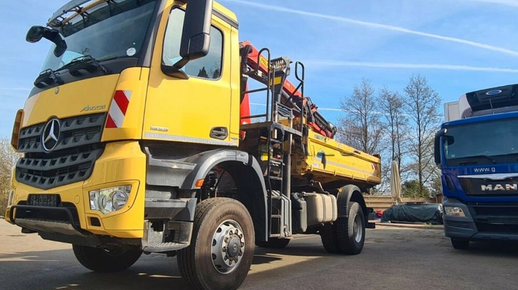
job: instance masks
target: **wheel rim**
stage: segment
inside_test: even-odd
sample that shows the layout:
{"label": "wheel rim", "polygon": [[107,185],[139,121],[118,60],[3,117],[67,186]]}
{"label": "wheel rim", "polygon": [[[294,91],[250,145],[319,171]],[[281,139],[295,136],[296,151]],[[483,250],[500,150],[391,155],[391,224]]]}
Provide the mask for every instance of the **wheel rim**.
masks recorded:
{"label": "wheel rim", "polygon": [[354,221],[353,228],[353,232],[354,240],[358,243],[360,243],[363,237],[363,230],[362,232],[363,227],[361,219],[362,218],[358,215],[356,215]]}
{"label": "wheel rim", "polygon": [[227,274],[235,270],[241,261],[245,250],[245,235],[240,225],[235,220],[226,220],[217,227],[213,235],[211,249],[212,263],[217,271],[223,274]]}

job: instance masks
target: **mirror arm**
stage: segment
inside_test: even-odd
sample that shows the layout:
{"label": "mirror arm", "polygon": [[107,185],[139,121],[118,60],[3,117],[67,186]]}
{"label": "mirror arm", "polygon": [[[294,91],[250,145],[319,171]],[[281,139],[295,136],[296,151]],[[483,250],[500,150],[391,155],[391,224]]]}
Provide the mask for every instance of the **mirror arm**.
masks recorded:
{"label": "mirror arm", "polygon": [[183,58],[181,59],[174,64],[173,63],[173,67],[174,67],[179,70],[183,68],[189,61],[189,58],[185,57],[181,57]]}

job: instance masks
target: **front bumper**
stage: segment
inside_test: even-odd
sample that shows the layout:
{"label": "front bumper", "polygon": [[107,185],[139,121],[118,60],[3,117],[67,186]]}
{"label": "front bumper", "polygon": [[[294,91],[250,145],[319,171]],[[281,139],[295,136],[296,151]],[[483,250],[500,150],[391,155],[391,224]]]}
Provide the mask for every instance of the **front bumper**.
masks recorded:
{"label": "front bumper", "polygon": [[[90,235],[100,235],[118,238],[139,239],[143,236],[144,203],[145,191],[144,187],[146,164],[146,156],[142,151],[138,142],[128,142],[107,143],[103,154],[96,162],[91,176],[86,180],[44,190],[13,180],[14,197],[12,206],[8,207],[5,218],[8,222],[18,225],[26,229],[37,232],[45,238],[44,234],[51,234],[57,237],[52,239],[64,239],[60,236],[73,236],[85,238]],[[120,210],[106,214],[90,209],[89,198],[89,191],[104,188],[124,185],[132,185],[130,197],[126,205]],[[58,206],[37,206],[28,204],[29,194],[42,194],[59,195],[60,201]]]}
{"label": "front bumper", "polygon": [[[473,240],[518,240],[518,217],[507,217],[491,215],[477,215],[476,211],[474,206],[467,205],[455,199],[448,199],[443,202],[443,209],[449,206],[462,208],[465,215],[465,217],[452,216],[444,214],[444,227],[445,235],[448,237]],[[475,206],[480,209],[485,207],[479,204]],[[491,207],[494,205],[487,205],[487,207]],[[518,213],[518,206],[516,206],[516,210]]]}

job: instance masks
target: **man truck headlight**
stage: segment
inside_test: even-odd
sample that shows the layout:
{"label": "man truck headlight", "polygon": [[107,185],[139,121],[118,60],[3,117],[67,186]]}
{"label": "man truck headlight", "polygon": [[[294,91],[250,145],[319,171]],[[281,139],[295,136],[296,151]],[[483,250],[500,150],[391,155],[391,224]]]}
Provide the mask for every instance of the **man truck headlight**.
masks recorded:
{"label": "man truck headlight", "polygon": [[113,212],[122,209],[127,203],[131,191],[132,185],[128,185],[124,186],[105,188],[97,190],[89,191],[90,209],[100,211],[105,214]]}
{"label": "man truck headlight", "polygon": [[462,208],[454,206],[445,206],[444,209],[446,215],[451,216],[461,217],[465,217],[465,215],[462,209]]}

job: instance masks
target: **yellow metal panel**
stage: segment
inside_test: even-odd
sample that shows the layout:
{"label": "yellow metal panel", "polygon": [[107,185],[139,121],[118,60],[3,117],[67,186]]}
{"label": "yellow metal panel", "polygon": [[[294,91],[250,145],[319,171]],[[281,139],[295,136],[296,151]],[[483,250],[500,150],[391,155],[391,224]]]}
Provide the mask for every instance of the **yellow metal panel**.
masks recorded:
{"label": "yellow metal panel", "polygon": [[[235,92],[238,87],[231,76],[231,47],[237,45],[231,34],[231,26],[215,17],[213,19],[213,25],[223,33],[223,63],[220,79],[214,80],[192,77],[186,80],[167,76],[161,70],[163,38],[171,8],[167,7],[164,11],[155,43],[149,79],[149,84],[142,139],[164,140],[233,146],[238,146],[238,129],[239,115],[238,106],[239,102],[238,93],[232,93],[231,86]],[[215,139],[210,137],[211,128],[224,127],[231,133],[226,139],[222,140]],[[237,57],[237,51],[232,53]]]}
{"label": "yellow metal panel", "polygon": [[[105,112],[107,111],[113,96],[115,88],[119,79],[119,75],[108,75],[99,77],[73,82],[43,91],[28,98],[25,104],[23,125],[24,127],[47,121],[52,117],[64,118],[86,114]],[[88,108],[96,108],[93,110]]]}
{"label": "yellow metal panel", "polygon": [[225,36],[228,40],[224,49],[228,49],[230,52],[230,59],[228,63],[230,67],[230,75],[231,105],[230,118],[230,128],[231,138],[238,138],[239,134],[240,124],[241,120],[239,119],[240,113],[241,91],[241,82],[239,46],[237,44],[239,43],[238,34],[238,30],[232,27],[230,35]]}
{"label": "yellow metal panel", "polygon": [[[85,199],[84,208],[85,214],[92,216],[96,216],[100,219],[102,227],[87,226],[87,230],[100,234],[110,233],[108,234],[119,237],[138,238],[142,237],[145,197],[146,155],[142,152],[138,142],[118,142],[107,144],[104,152],[100,159],[96,162],[94,171],[91,177],[84,182],[82,195]],[[118,211],[108,214],[102,214],[97,211],[90,210],[88,199],[88,191],[92,190],[122,185],[132,185],[131,193],[126,207]]]}
{"label": "yellow metal panel", "polygon": [[[140,139],[141,135],[144,111],[146,99],[147,84],[149,76],[149,68],[130,68],[124,70],[121,74],[115,90],[119,90],[131,92],[131,96],[123,123],[121,128],[106,128],[104,129],[102,141],[122,140],[135,139]],[[110,99],[110,106],[114,105],[113,104]]]}
{"label": "yellow metal panel", "polygon": [[354,180],[375,185],[381,183],[380,158],[360,151],[351,147],[311,131],[307,140],[308,155],[303,157],[302,152],[295,151],[293,173],[297,175],[303,175],[310,173],[318,178],[316,180],[323,182],[329,182],[335,180]]}

